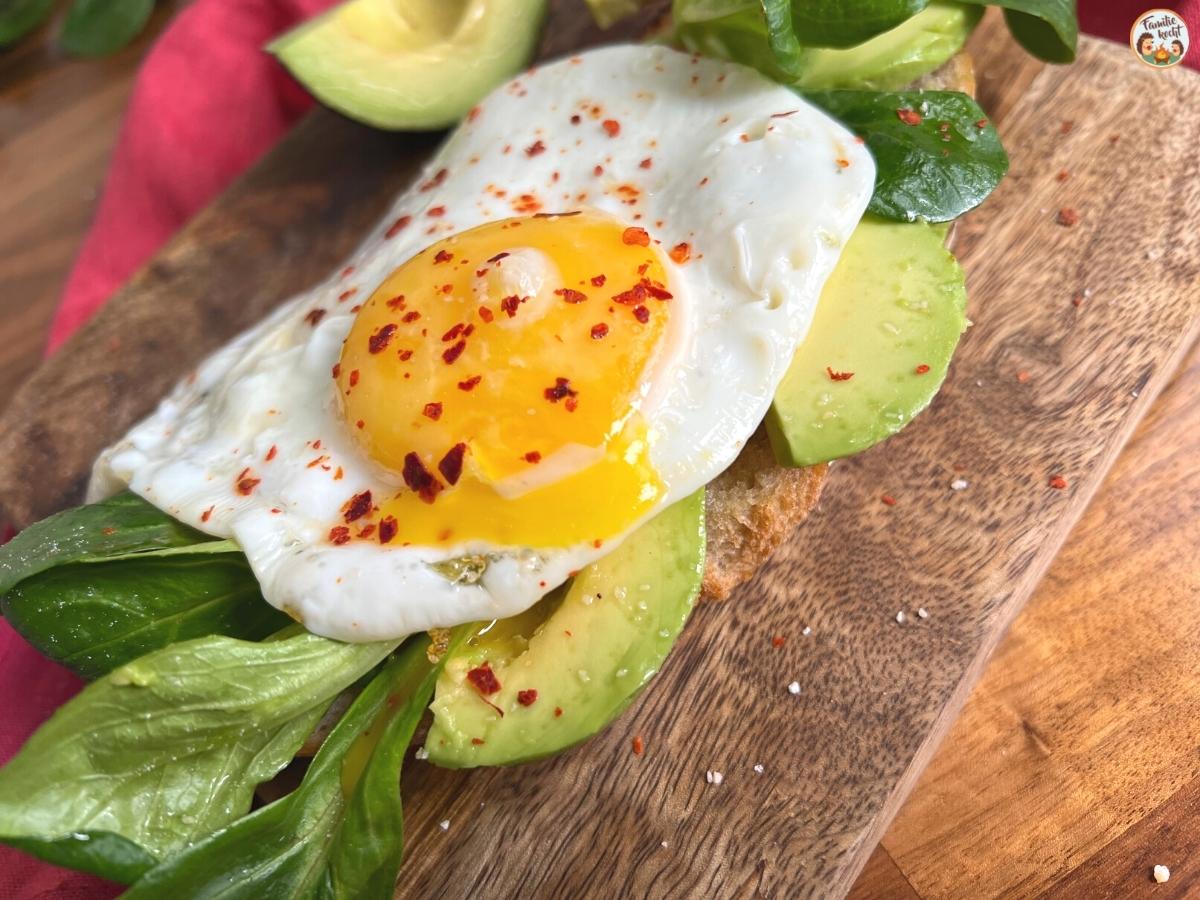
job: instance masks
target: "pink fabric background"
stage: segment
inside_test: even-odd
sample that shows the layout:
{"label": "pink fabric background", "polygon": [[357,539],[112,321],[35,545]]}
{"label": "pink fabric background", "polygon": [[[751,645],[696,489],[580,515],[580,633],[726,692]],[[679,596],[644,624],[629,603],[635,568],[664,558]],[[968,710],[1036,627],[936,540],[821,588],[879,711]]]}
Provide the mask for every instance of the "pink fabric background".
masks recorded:
{"label": "pink fabric background", "polygon": [[[333,4],[334,0],[197,0],[178,15],[147,56],[136,83],[94,223],[81,248],[51,330],[47,352],[52,352],[131,276],[186,221],[266,152],[313,103],[273,59],[261,51],[263,44],[292,25]],[[80,688],[81,680],[37,654],[0,619],[0,683],[7,693],[0,723],[0,761],[7,761],[51,712]],[[93,900],[115,896],[120,889],[101,880],[50,866],[0,846],[0,899]],[[1133,20],[1154,5],[1182,12],[1194,44],[1184,63],[1200,69],[1200,0],[1158,4],[1149,0],[1079,0],[1081,30],[1125,43]]]}

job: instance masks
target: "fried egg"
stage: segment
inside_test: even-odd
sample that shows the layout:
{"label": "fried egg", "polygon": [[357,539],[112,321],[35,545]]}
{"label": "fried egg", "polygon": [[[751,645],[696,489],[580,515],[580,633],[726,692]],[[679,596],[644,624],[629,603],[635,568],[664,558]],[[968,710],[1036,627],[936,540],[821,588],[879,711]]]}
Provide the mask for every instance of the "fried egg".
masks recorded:
{"label": "fried egg", "polygon": [[614,46],[534,69],[497,90],[468,117],[344,267],[211,356],[95,464],[92,498],[127,487],[189,525],[242,546],[268,601],[318,634],[347,641],[394,639],[426,629],[514,615],[612,548],[654,513],[705,485],[729,465],[758,424],[811,321],[820,290],[870,199],[874,178],[873,161],[851,133],[797,96],[747,68],[651,46]]}

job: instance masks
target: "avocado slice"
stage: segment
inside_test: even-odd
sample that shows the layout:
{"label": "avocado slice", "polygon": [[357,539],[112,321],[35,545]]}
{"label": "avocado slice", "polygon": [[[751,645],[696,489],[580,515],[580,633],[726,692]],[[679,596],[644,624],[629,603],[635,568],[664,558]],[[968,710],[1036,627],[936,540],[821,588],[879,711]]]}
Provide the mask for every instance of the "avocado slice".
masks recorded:
{"label": "avocado slice", "polygon": [[807,466],[860,452],[897,432],[930,402],[942,383],[961,334],[967,326],[965,281],[960,265],[944,245],[945,227],[922,222],[897,223],[866,216],[854,231],[824,289],[811,327],[778,389],[765,421],[775,455],[782,465]]}
{"label": "avocado slice", "polygon": [[454,124],[495,87],[522,69],[532,56],[545,12],[546,0],[350,0],[278,38],[267,47],[319,101],[354,119],[382,129],[434,130]]}
{"label": "avocado slice", "polygon": [[[451,768],[513,764],[550,755],[584,740],[604,728],[623,711],[658,670],[685,623],[701,585],[705,547],[703,489],[668,508],[635,531],[609,555],[583,569],[571,582],[519,617],[488,624],[447,658],[431,707],[434,718],[424,746],[432,763]],[[499,690],[467,675],[485,664],[500,685]]]}
{"label": "avocado slice", "polygon": [[961,49],[982,15],[985,7],[933,0],[922,10],[898,26],[856,46],[842,49],[815,48],[805,53],[805,72],[794,84],[802,90],[855,89],[868,90],[897,90],[939,67]]}

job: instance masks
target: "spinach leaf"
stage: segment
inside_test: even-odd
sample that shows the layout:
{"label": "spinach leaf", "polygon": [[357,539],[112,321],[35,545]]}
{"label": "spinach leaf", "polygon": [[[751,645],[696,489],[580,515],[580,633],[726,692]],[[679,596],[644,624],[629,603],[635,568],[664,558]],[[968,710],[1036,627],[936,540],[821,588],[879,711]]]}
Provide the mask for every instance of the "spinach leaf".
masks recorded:
{"label": "spinach leaf", "polygon": [[50,15],[53,9],[54,0],[8,0],[0,5],[0,46],[4,46],[15,42],[42,24]]}
{"label": "spinach leaf", "polygon": [[[293,756],[335,695],[375,667],[395,646],[387,643],[344,644],[303,633],[293,637],[258,644],[215,636],[172,645],[112,671],[64,705],[0,772],[0,839],[38,854],[38,839],[49,841],[46,857],[66,865],[87,864],[84,842],[75,854],[66,839],[77,833],[111,832],[161,859],[246,814],[256,785],[274,776]],[[109,878],[121,872],[102,871]]]}
{"label": "spinach leaf", "polygon": [[65,22],[59,41],[63,49],[72,54],[93,56],[106,55],[117,51],[129,43],[142,31],[154,8],[154,0],[74,0]]}
{"label": "spinach leaf", "polygon": [[115,833],[98,832],[77,832],[57,838],[2,838],[3,842],[50,863],[97,875],[122,884],[132,883],[158,863],[158,859],[136,844]]}
{"label": "spinach leaf", "polygon": [[[253,900],[293,898],[392,898],[402,853],[402,814],[399,795],[399,776],[404,754],[433,691],[441,663],[431,666],[425,655],[428,638],[412,639],[365,688],[323,744],[298,789],[151,869],[125,894],[123,900],[155,900],[171,896]],[[469,630],[458,629],[459,641]]]}
{"label": "spinach leaf", "polygon": [[0,549],[0,594],[5,593],[21,580],[58,565],[80,561],[89,561],[149,550],[192,546],[204,543],[221,543],[226,550],[234,546],[184,525],[135,494],[126,491],[104,501],[63,511],[40,521],[22,531]]}
{"label": "spinach leaf", "polygon": [[1033,56],[1052,63],[1070,63],[1076,58],[1078,35],[1078,26],[1075,0],[991,0],[991,4],[1004,8],[1005,20],[1014,39]]}
{"label": "spinach leaf", "polygon": [[23,579],[0,599],[0,609],[13,627],[39,651],[88,679],[94,679],[145,654],[177,642],[215,634],[256,641],[289,625],[289,618],[262,600],[257,580],[242,553],[235,551],[202,553],[188,548],[137,554],[108,561],[62,565]]}
{"label": "spinach leaf", "polygon": [[995,130],[977,104],[967,95],[956,92],[898,92],[824,91],[804,95],[864,139],[876,162],[876,185],[868,210],[885,218],[909,222],[920,217],[932,222],[949,221],[980,204],[996,186],[1008,170],[1008,158]]}
{"label": "spinach leaf", "polygon": [[784,27],[783,19],[790,12],[790,24],[798,43],[810,47],[847,47],[856,45],[897,26],[923,9],[928,0],[798,0],[761,0],[770,28],[773,19],[770,7],[774,6],[780,9],[774,20],[780,28]]}

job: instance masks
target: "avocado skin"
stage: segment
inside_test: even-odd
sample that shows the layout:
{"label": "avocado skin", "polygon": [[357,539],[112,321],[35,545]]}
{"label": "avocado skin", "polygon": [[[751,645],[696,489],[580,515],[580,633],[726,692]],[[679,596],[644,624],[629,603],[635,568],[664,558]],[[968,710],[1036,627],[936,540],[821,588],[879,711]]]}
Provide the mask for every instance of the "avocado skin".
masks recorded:
{"label": "avocado skin", "polygon": [[[944,245],[945,227],[923,223],[895,223],[866,215],[852,235],[823,290],[811,328],[780,385],[765,421],[776,459],[783,465],[808,466],[860,452],[896,433],[929,404],[942,383],[960,337],[967,326],[965,280],[960,266]],[[834,380],[828,372],[854,374],[847,380]]]}
{"label": "avocado skin", "polygon": [[[546,10],[546,0],[467,0],[456,19],[448,21],[440,0],[349,0],[276,39],[267,48],[319,101],[352,119],[385,130],[436,130],[448,127],[464,117],[491,90],[522,70],[532,58]],[[442,33],[412,34],[411,23],[418,21]],[[389,47],[388,34],[396,36]],[[402,17],[398,6],[406,6]]]}
{"label": "avocado skin", "polygon": [[[465,643],[446,661],[431,707],[434,719],[424,746],[432,763],[451,768],[521,763],[559,752],[598,733],[621,713],[657,672],[688,618],[702,581],[705,545],[703,489],[668,508],[633,532],[611,553],[581,571],[559,597],[553,597],[514,620],[499,623]],[[466,678],[467,671],[487,661],[502,687],[485,699]],[[519,691],[537,690],[537,700],[528,707],[517,702]],[[489,703],[504,711],[503,718]]]}
{"label": "avocado skin", "polygon": [[982,15],[985,7],[933,0],[921,11],[898,26],[859,45],[843,49],[815,48],[806,52],[804,72],[794,85],[801,90],[857,89],[862,90],[899,90],[918,78],[938,68],[961,49]]}

